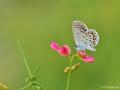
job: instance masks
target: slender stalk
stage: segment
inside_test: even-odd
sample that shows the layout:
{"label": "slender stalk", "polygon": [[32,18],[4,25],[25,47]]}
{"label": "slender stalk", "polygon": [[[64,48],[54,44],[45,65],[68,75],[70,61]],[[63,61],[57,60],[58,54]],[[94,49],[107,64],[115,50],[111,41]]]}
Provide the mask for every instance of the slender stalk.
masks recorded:
{"label": "slender stalk", "polygon": [[33,86],[31,84],[32,90],[35,90]]}
{"label": "slender stalk", "polygon": [[24,60],[25,65],[28,71],[30,77],[32,77],[32,75],[30,69],[28,65],[27,60],[23,51],[20,41],[17,41],[17,43],[21,52],[22,55]]}
{"label": "slender stalk", "polygon": [[[68,73],[67,82],[66,89],[64,90],[69,90],[70,78],[71,74],[71,70],[70,69]],[[69,56],[69,66],[71,69],[72,64],[73,56]]]}
{"label": "slender stalk", "polygon": [[34,82],[33,82],[29,84],[18,90],[23,90],[28,87],[32,85]]}
{"label": "slender stalk", "polygon": [[35,75],[38,71],[39,71],[40,67],[39,65],[34,72]]}
{"label": "slender stalk", "polygon": [[[29,74],[30,78],[32,78],[32,74],[28,65],[27,60],[23,51],[22,46],[20,42],[21,41],[17,41],[17,43],[19,47],[21,53],[23,57],[24,62]],[[33,82],[29,84],[23,88],[21,89],[24,89],[30,86],[31,86],[32,90],[35,90],[33,86],[32,85]]]}

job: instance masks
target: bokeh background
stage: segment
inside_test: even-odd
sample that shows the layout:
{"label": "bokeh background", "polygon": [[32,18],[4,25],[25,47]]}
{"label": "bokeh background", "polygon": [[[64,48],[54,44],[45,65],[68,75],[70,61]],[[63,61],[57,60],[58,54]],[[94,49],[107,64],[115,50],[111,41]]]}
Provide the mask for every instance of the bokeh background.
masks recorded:
{"label": "bokeh background", "polygon": [[111,88],[102,88],[106,86],[111,86],[115,87],[116,86],[120,87],[120,28],[120,0],[0,0],[0,81],[8,86],[10,90],[17,90],[25,85],[25,80],[27,72],[25,65],[16,41],[17,40],[21,41],[24,52],[28,60],[29,65],[32,72],[39,64],[41,68],[37,76],[38,82],[42,84],[48,90],[65,90],[66,84],[66,75],[63,71],[66,66],[68,59],[60,56],[50,48],[50,41],[57,41],[60,45],[67,44],[71,47],[73,52],[75,52],[74,46],[74,42],[71,29],[71,24],[73,20],[80,20],[87,24],[88,27],[96,29],[99,34],[100,38],[100,44],[96,47],[97,51],[91,54],[96,58],[96,61],[92,64],[81,63],[80,68],[73,73],[71,77],[70,84],[70,90],[115,90],[115,88],[109,89]]}

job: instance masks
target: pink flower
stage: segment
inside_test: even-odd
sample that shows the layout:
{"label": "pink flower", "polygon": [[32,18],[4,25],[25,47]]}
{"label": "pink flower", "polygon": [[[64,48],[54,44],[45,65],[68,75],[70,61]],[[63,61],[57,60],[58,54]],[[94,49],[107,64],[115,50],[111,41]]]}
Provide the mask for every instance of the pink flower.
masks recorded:
{"label": "pink flower", "polygon": [[50,45],[53,50],[57,51],[61,48],[60,47],[56,42],[51,42],[51,44]]}
{"label": "pink flower", "polygon": [[84,62],[94,62],[94,57],[90,56],[89,56],[84,52],[86,51],[78,51],[78,54]]}
{"label": "pink flower", "polygon": [[67,45],[60,46],[55,42],[51,42],[50,46],[51,46],[52,49],[56,51],[62,56],[69,56],[71,51],[70,47]]}

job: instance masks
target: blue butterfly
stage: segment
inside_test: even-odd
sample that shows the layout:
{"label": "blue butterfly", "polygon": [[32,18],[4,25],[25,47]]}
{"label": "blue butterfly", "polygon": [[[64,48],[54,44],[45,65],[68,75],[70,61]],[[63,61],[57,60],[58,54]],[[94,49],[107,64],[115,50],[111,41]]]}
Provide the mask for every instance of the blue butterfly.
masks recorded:
{"label": "blue butterfly", "polygon": [[95,31],[97,30],[92,29],[88,29],[87,27],[83,22],[79,21],[73,21],[72,25],[72,29],[74,38],[76,44],[76,48],[78,51],[81,50],[85,50],[96,51],[96,49],[94,47],[98,44],[99,40],[99,37],[97,32]]}

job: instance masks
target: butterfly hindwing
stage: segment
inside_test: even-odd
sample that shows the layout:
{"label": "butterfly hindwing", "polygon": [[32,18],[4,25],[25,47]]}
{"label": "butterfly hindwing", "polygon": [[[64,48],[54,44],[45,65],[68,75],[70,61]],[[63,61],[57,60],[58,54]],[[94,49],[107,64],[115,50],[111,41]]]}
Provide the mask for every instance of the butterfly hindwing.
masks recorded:
{"label": "butterfly hindwing", "polygon": [[89,29],[89,34],[93,35],[92,36],[92,47],[94,47],[98,44],[99,40],[99,37],[97,32],[95,32],[97,31],[93,29]]}

